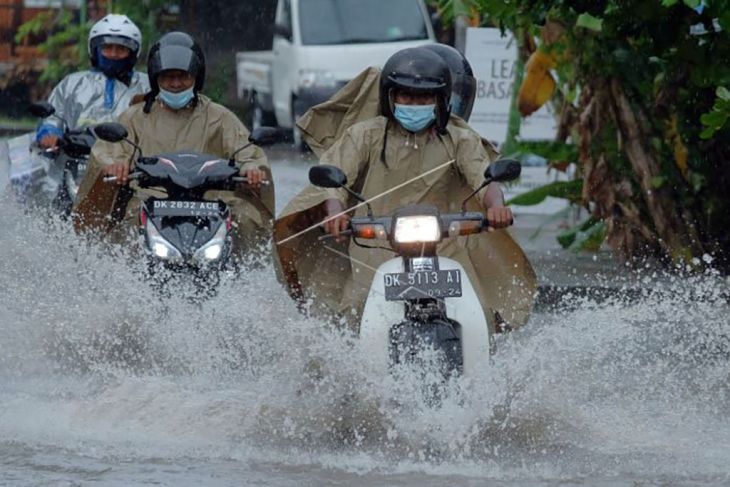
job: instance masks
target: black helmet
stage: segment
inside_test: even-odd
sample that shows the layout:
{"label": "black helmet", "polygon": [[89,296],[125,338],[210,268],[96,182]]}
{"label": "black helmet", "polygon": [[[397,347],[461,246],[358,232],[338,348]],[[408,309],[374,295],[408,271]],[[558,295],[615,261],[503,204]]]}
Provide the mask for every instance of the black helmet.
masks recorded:
{"label": "black helmet", "polygon": [[408,48],[397,52],[388,59],[383,68],[380,80],[380,98],[381,114],[389,118],[393,119],[392,89],[402,89],[413,92],[432,93],[436,95],[436,125],[439,132],[443,133],[448,122],[449,112],[449,102],[451,91],[451,74],[448,66],[439,55],[419,47],[420,48]]}
{"label": "black helmet", "polygon": [[196,94],[203,89],[205,77],[205,57],[202,50],[192,37],[183,32],[175,31],[163,35],[150,49],[147,66],[151,90],[155,95],[159,92],[158,76],[163,71],[173,69],[185,71],[195,77],[194,90]]}
{"label": "black helmet", "polygon": [[450,105],[451,112],[463,119],[467,122],[471,114],[475,98],[477,86],[477,81],[473,74],[472,68],[463,54],[453,47],[445,44],[430,44],[423,47],[439,55],[446,63],[450,69],[452,80],[452,89]]}

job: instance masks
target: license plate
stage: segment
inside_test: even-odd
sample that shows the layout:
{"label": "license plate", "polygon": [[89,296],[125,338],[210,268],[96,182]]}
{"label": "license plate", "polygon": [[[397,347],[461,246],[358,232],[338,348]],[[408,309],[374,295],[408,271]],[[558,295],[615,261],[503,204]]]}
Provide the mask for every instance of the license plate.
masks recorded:
{"label": "license plate", "polygon": [[424,271],[385,274],[384,279],[386,300],[391,301],[415,299],[456,297],[462,296],[461,275],[460,270],[452,270]]}
{"label": "license plate", "polygon": [[154,216],[173,216],[196,217],[207,217],[219,215],[219,202],[203,201],[186,201],[164,200],[155,200],[152,208]]}

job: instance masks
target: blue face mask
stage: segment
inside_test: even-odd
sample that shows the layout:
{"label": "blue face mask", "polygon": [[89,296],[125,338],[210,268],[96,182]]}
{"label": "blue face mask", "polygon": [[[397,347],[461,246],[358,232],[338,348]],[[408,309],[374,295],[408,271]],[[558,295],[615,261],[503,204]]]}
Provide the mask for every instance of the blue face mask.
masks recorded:
{"label": "blue face mask", "polygon": [[99,49],[97,52],[97,63],[98,69],[104,73],[107,77],[119,79],[120,81],[124,81],[129,78],[134,66],[133,60],[131,56],[124,59],[114,60],[104,57]]}
{"label": "blue face mask", "polygon": [[411,132],[418,132],[426,128],[436,119],[435,108],[435,104],[423,105],[409,105],[395,104],[394,116],[405,129]]}
{"label": "blue face mask", "polygon": [[160,89],[160,99],[169,107],[175,110],[178,110],[188,105],[194,96],[194,87],[189,88],[189,89],[176,93]]}

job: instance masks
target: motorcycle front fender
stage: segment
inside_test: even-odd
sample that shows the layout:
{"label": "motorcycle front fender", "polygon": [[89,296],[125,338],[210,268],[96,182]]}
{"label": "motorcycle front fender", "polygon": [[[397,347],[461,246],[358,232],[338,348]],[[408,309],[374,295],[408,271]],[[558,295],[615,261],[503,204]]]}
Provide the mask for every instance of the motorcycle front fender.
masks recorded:
{"label": "motorcycle front fender", "polygon": [[[384,274],[404,272],[403,258],[396,258],[387,261],[378,268],[366,301],[360,325],[360,346],[364,348],[366,355],[371,358],[373,368],[382,373],[386,373],[390,363],[389,349],[391,328],[404,320],[406,307],[404,301],[385,301]],[[455,260],[439,256],[439,268],[443,270],[457,269],[462,273],[462,297],[445,298],[446,315],[450,319],[458,322],[464,357],[464,376],[476,375],[478,370],[488,364],[490,351],[490,336],[488,324],[475,290],[469,279],[463,266]]]}

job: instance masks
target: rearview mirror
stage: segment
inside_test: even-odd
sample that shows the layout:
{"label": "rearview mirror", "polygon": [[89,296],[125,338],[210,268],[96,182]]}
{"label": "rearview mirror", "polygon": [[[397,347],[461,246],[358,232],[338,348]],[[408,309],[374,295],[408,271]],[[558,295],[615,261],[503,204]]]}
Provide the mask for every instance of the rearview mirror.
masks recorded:
{"label": "rearview mirror", "polygon": [[55,108],[50,103],[46,101],[31,103],[28,109],[29,113],[35,117],[44,118],[51,116],[55,113]]}
{"label": "rearview mirror", "polygon": [[292,40],[292,32],[289,26],[281,23],[274,24],[274,35],[284,38],[291,42]]}
{"label": "rearview mirror", "polygon": [[280,140],[280,132],[277,128],[271,127],[267,127],[263,126],[254,129],[249,137],[249,142],[260,146],[264,146],[274,144]]}
{"label": "rearview mirror", "polygon": [[344,172],[337,167],[331,165],[321,164],[309,169],[309,179],[310,183],[316,186],[326,188],[337,188],[345,186],[347,182],[347,178]]}
{"label": "rearview mirror", "polygon": [[118,123],[110,122],[97,124],[93,127],[93,131],[96,137],[107,142],[119,142],[126,139],[128,135],[128,132],[124,126]]}
{"label": "rearview mirror", "polygon": [[501,159],[490,164],[485,171],[484,176],[486,180],[501,182],[511,181],[517,179],[521,173],[521,165],[517,160],[511,159]]}

